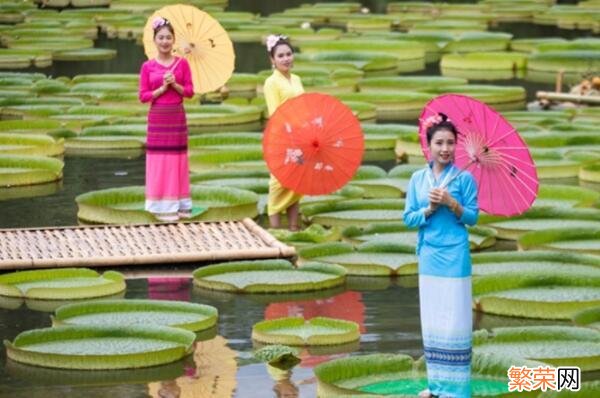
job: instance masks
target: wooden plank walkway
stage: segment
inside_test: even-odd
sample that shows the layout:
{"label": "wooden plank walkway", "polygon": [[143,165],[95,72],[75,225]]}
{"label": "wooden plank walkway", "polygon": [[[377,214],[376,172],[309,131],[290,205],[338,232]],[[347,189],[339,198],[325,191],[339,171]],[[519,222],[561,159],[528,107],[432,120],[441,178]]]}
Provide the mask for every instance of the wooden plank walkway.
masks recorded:
{"label": "wooden plank walkway", "polygon": [[241,221],[198,223],[151,224],[137,225],[111,225],[76,227],[65,227],[30,229],[0,229],[0,270],[80,266],[92,267],[168,263],[172,263],[288,257],[296,256],[295,249],[280,242],[249,218]]}

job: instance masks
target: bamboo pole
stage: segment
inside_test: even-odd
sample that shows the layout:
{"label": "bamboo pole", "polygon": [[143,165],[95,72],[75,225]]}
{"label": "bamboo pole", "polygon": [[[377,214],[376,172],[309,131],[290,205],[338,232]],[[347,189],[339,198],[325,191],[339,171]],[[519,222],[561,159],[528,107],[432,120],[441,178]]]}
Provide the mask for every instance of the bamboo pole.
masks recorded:
{"label": "bamboo pole", "polygon": [[566,101],[585,104],[600,105],[600,96],[585,96],[573,94],[559,93],[550,92],[542,91],[537,91],[536,95],[538,99],[543,99],[555,101]]}

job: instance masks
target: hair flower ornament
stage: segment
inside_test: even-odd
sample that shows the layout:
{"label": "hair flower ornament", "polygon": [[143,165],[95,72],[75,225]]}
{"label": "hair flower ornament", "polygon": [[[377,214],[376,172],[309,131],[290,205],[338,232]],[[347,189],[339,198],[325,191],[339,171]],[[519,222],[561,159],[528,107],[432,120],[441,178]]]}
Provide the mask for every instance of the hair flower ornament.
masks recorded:
{"label": "hair flower ornament", "polygon": [[165,19],[161,17],[156,17],[152,22],[152,26],[154,30],[158,29],[158,28],[167,24],[168,24],[168,21]]}
{"label": "hair flower ornament", "polygon": [[[424,128],[427,129],[444,121],[443,117],[439,114],[435,114],[430,116],[425,119],[421,119],[421,122]],[[446,121],[451,121],[448,119],[446,119]]]}
{"label": "hair flower ornament", "polygon": [[279,40],[287,40],[287,37],[282,35],[272,35],[274,34],[267,36],[266,43],[267,51],[270,52],[275,46]]}

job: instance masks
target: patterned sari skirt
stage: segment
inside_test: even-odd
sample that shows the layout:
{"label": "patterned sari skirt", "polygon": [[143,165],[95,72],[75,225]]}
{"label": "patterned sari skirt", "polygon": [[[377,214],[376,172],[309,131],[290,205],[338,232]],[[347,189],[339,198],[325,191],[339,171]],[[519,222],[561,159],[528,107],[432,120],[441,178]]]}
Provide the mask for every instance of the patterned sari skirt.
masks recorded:
{"label": "patterned sari skirt", "polygon": [[146,172],[145,209],[150,212],[156,214],[168,215],[191,211],[192,207],[190,188],[188,152],[188,132],[185,112],[182,104],[153,104],[149,110],[147,128],[146,159]]}
{"label": "patterned sari skirt", "polygon": [[458,245],[450,250],[438,247],[422,247],[419,257],[420,264],[434,262],[441,267],[468,267],[468,276],[461,277],[425,274],[419,274],[420,314],[429,389],[432,394],[442,398],[471,398],[471,386],[470,382],[472,346],[472,291],[470,271],[470,257],[468,249],[468,242],[464,245]]}

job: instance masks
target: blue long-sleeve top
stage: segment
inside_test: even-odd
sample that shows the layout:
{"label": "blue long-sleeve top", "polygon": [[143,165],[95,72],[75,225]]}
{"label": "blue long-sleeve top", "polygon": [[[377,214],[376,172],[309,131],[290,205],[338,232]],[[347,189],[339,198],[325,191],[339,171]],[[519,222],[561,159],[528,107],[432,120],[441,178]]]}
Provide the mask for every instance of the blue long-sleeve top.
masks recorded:
{"label": "blue long-sleeve top", "polygon": [[[437,180],[433,177],[432,164],[415,172],[411,177],[406,194],[405,209],[403,216],[404,223],[409,227],[418,228],[417,255],[424,243],[434,246],[452,246],[468,240],[468,233],[465,225],[474,225],[477,221],[479,211],[477,203],[477,185],[472,175],[467,171],[462,172],[452,164],[447,165]],[[447,188],[449,192],[459,203],[464,211],[459,219],[446,205],[440,205],[435,212],[426,219],[425,212],[429,204],[429,191],[433,188],[441,185],[451,180]],[[460,174],[452,180],[452,176]]]}

